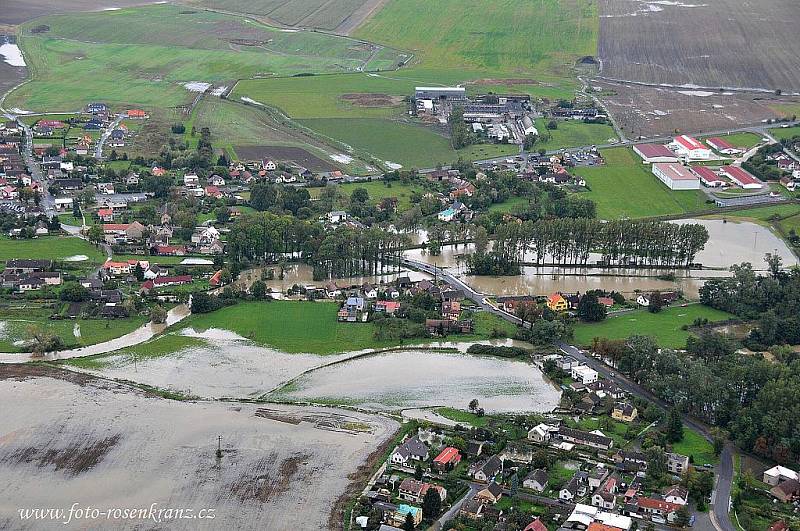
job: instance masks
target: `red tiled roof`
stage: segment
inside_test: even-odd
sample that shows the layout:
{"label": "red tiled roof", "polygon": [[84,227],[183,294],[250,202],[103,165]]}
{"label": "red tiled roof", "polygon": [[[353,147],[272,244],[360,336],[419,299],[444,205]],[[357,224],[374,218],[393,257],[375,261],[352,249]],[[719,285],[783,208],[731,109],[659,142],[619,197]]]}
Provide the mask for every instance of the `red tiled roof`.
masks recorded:
{"label": "red tiled roof", "polygon": [[546,525],[538,518],[529,523],[523,531],[547,531]]}
{"label": "red tiled roof", "polygon": [[736,147],[731,144],[727,141],[721,138],[717,137],[707,138],[706,142],[714,148],[718,150],[736,149]]}
{"label": "red tiled roof", "polygon": [[702,149],[708,149],[703,144],[696,139],[692,137],[685,135],[681,135],[675,138],[675,142],[680,144],[686,148],[691,150]]}
{"label": "red tiled roof", "polygon": [[460,461],[460,455],[458,449],[451,447],[447,447],[434,459],[434,463],[445,464],[455,461]]}
{"label": "red tiled roof", "polygon": [[642,508],[661,511],[667,513],[678,511],[682,506],[678,504],[646,497],[638,498],[638,506]]}

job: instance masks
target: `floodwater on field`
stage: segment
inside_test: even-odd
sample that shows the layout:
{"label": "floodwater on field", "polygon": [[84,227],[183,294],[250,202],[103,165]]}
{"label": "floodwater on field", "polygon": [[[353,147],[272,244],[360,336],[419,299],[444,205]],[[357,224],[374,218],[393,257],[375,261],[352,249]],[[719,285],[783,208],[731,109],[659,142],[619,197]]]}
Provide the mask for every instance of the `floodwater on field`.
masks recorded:
{"label": "floodwater on field", "polygon": [[[756,270],[765,270],[763,259],[766,253],[779,253],[785,266],[795,265],[799,262],[787,245],[767,228],[757,224],[746,222],[725,222],[721,220],[689,219],[676,221],[675,223],[700,223],[708,229],[710,238],[704,250],[697,254],[696,261],[711,269],[662,271],[649,269],[534,267],[523,267],[523,274],[518,276],[496,277],[466,275],[465,257],[474,251],[473,245],[445,246],[439,256],[432,256],[423,249],[406,250],[404,257],[436,265],[458,275],[466,283],[481,293],[500,296],[519,295],[547,295],[554,292],[583,292],[593,289],[603,289],[629,295],[642,291],[680,289],[688,298],[696,298],[705,280],[729,275],[726,269],[735,263],[750,262]],[[659,274],[673,272],[676,277],[675,282],[656,278]],[[593,255],[591,260],[600,260],[600,255]]]}
{"label": "floodwater on field", "polygon": [[446,406],[465,409],[472,398],[476,398],[487,412],[550,412],[559,402],[560,392],[556,387],[544,380],[542,373],[532,364],[515,360],[436,351],[399,351],[358,358],[315,370],[293,382],[290,386],[273,396],[299,400],[344,403],[377,410],[395,410],[436,406]]}
{"label": "floodwater on field", "polygon": [[[261,279],[262,271],[272,269],[274,273],[274,279],[264,281],[268,288],[274,293],[284,294],[295,285],[323,287],[332,280],[314,281],[313,276],[313,269],[310,265],[302,263],[290,263],[284,274],[284,279],[279,279],[280,267],[273,265],[255,268],[242,272],[235,283],[237,287],[248,288],[256,281]],[[365,283],[374,284],[393,281],[400,276],[408,276],[412,281],[416,281],[431,278],[428,274],[402,269],[398,272],[375,276],[361,276],[333,280],[339,287],[360,286]]]}
{"label": "floodwater on field", "polygon": [[[311,407],[171,401],[146,395],[122,385],[79,375],[67,381],[46,376],[30,376],[21,381],[7,371],[36,371],[42,368],[0,366],[0,476],[0,529],[33,529],[164,528],[187,530],[222,529],[257,529],[284,530],[332,528],[331,510],[369,454],[395,432],[398,423],[380,416]],[[85,518],[20,521],[19,508],[50,507],[67,511],[75,504],[102,508],[145,508],[144,518],[131,520],[103,517],[103,524]],[[213,509],[214,519],[148,521],[148,509],[154,504],[157,509]],[[222,458],[214,456],[221,435]]]}

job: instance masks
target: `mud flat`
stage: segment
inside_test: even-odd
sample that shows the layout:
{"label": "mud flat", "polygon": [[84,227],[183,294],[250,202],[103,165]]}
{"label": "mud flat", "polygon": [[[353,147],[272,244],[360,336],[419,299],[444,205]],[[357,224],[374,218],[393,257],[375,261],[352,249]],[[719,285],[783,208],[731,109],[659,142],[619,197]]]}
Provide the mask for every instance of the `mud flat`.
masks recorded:
{"label": "mud flat", "polygon": [[[7,365],[0,367],[0,461],[0,529],[76,529],[95,528],[138,529],[327,529],[341,527],[331,514],[339,499],[363,473],[362,464],[396,431],[397,423],[382,417],[317,408],[268,405],[179,402],[157,398],[119,384],[53,369],[33,366]],[[214,509],[214,519],[191,519],[156,522],[151,519],[88,521],[21,521],[17,509],[39,507],[69,508],[74,503],[101,508],[148,508],[155,503],[158,508]],[[223,458],[215,458],[218,434],[222,436]]]}

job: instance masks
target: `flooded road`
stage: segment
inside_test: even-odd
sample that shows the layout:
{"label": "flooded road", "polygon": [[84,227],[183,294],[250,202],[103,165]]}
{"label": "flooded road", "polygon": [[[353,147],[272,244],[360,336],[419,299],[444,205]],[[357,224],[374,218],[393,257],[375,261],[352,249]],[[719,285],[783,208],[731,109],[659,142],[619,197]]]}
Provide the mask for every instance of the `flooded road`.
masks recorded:
{"label": "flooded road", "polygon": [[289,388],[274,394],[269,398],[285,398],[301,401],[344,403],[377,410],[396,410],[437,406],[445,406],[466,409],[471,399],[476,398],[487,412],[495,413],[518,412],[543,412],[552,410],[558,403],[561,392],[544,380],[542,373],[532,364],[520,361],[447,352],[425,351],[403,351],[378,354],[351,360],[315,370],[292,383]]}
{"label": "flooded road", "polygon": [[400,276],[408,276],[412,281],[416,281],[430,278],[430,276],[419,272],[403,269],[397,272],[383,275],[351,277],[332,280],[314,281],[313,276],[313,269],[310,265],[302,263],[292,263],[287,266],[283,279],[279,279],[280,268],[276,265],[255,268],[242,272],[235,283],[236,287],[247,289],[256,281],[262,278],[262,272],[270,269],[274,271],[274,278],[270,280],[263,280],[272,293],[285,295],[286,291],[295,285],[323,287],[330,282],[336,283],[338,287],[360,286],[365,283],[374,284],[393,281]]}

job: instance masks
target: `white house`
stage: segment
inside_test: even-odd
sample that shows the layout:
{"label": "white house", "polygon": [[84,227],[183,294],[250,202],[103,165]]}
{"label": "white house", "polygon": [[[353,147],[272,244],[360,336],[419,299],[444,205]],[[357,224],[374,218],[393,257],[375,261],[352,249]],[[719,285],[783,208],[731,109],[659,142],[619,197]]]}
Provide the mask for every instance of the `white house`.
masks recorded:
{"label": "white house", "polygon": [[547,443],[551,440],[553,433],[557,432],[558,428],[543,423],[542,422],[528,431],[528,439],[534,442],[543,444]]}
{"label": "white house", "polygon": [[598,377],[598,373],[594,370],[587,366],[583,365],[572,367],[571,372],[571,376],[574,380],[579,381],[585,385],[592,383],[597,381]]}
{"label": "white house", "polygon": [[800,480],[798,472],[796,472],[788,468],[781,466],[775,466],[765,471],[763,475],[763,482],[772,486],[775,486],[782,482],[789,480]]}
{"label": "white house", "polygon": [[184,186],[190,188],[194,188],[199,187],[199,176],[195,174],[185,174],[183,178]]}

